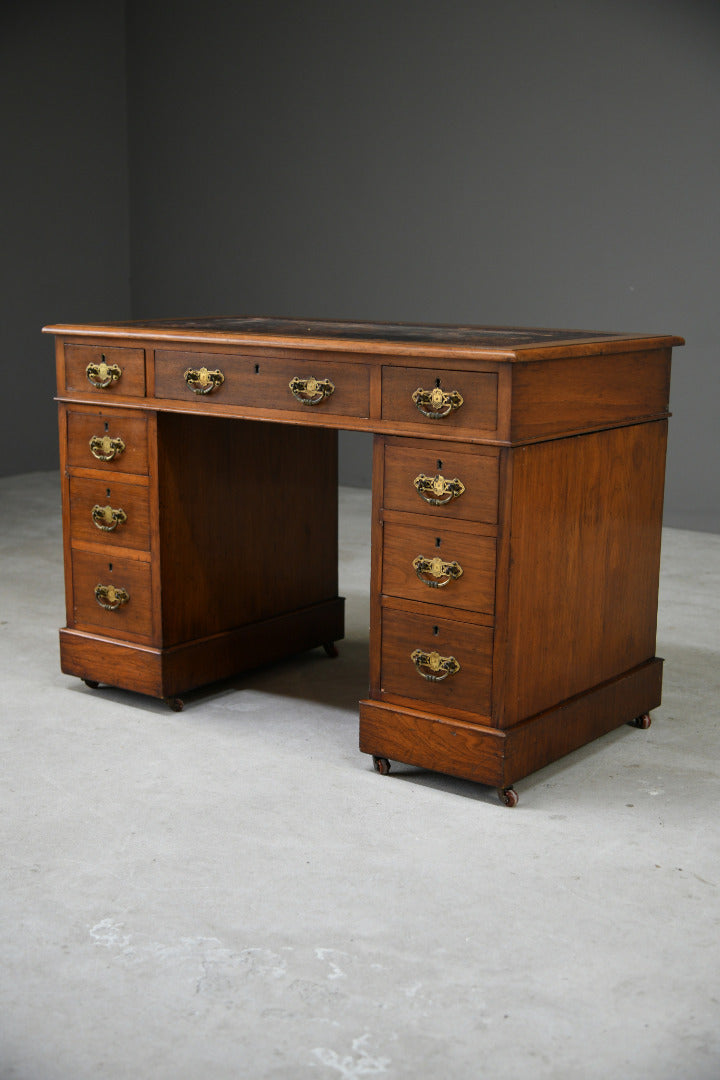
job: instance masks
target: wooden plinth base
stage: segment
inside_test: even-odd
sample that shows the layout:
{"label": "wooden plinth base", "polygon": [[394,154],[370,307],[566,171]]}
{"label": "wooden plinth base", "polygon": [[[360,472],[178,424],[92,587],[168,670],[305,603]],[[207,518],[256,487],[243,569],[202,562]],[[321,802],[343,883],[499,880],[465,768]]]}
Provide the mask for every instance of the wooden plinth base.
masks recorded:
{"label": "wooden plinth base", "polygon": [[366,753],[504,789],[538,769],[658,706],[661,700],[662,660],[655,658],[617,678],[505,730],[446,719],[382,701],[364,700],[360,702],[360,750]]}
{"label": "wooden plinth base", "polygon": [[317,646],[340,640],[344,635],[344,598],[338,598],[310,607],[166,649],[159,649],[65,628],[60,631],[61,668],[63,672],[90,682],[99,682],[160,698],[170,698],[201,686]]}

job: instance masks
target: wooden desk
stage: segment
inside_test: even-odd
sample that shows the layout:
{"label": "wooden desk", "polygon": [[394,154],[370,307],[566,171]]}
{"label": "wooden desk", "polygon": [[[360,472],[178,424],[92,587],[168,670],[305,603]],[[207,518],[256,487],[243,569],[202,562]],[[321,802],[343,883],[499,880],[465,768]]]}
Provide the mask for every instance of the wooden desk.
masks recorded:
{"label": "wooden desk", "polygon": [[337,594],[337,428],[374,432],[369,694],[360,704],[360,746],[384,773],[392,759],[494,785],[512,806],[513,782],[626,721],[649,724],[648,711],[660,703],[662,661],[654,656],[671,348],[682,338],[531,329],[417,326],[248,317],[46,327],[56,340],[68,625],[60,633],[62,670],[93,685],[103,682],[180,703],[183,692],[301,650],[334,643],[343,636],[343,600]]}

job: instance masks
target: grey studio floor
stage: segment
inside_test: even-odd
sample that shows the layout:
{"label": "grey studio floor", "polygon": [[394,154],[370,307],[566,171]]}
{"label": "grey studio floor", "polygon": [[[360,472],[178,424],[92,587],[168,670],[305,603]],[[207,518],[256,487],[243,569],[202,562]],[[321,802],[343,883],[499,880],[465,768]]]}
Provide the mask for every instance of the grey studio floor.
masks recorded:
{"label": "grey studio floor", "polygon": [[369,495],[354,489],[341,490],[341,587],[348,599],[348,629],[339,660],[328,660],[320,649],[189,697],[184,712],[112,688],[93,691],[58,671],[57,628],[64,620],[57,474],[39,473],[0,480],[0,713],[2,717],[0,1075],[3,1080],[230,1080],[234,1078],[469,1078],[716,1080],[720,1075],[720,662],[720,535],[665,530],[658,649],[666,662],[664,700],[647,732],[625,727],[517,784],[520,805],[507,810],[489,788],[397,765],[383,778],[357,749],[357,700],[366,690],[369,557]]}

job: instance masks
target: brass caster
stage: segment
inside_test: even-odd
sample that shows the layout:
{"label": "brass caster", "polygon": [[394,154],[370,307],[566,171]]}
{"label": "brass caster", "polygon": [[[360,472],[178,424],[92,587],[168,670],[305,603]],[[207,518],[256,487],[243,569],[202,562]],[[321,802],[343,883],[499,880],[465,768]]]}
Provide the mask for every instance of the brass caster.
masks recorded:
{"label": "brass caster", "polygon": [[388,775],[390,771],[390,761],[386,758],[377,756],[373,756],[373,763],[375,771],[382,775]]}
{"label": "brass caster", "polygon": [[94,690],[99,687],[99,682],[94,680],[84,679],[83,681],[85,685],[89,688]]}
{"label": "brass caster", "polygon": [[171,697],[163,699],[166,705],[167,704],[172,711],[177,712],[181,712],[184,707],[184,703],[182,699],[177,697]]}
{"label": "brass caster", "polygon": [[629,722],[630,725],[643,730],[647,730],[651,725],[651,719],[650,714],[646,713]]}
{"label": "brass caster", "polygon": [[506,806],[511,808],[517,805],[519,800],[516,791],[511,787],[508,788],[498,789],[498,796],[501,802]]}
{"label": "brass caster", "polygon": [[327,642],[323,644],[323,648],[326,654],[330,658],[337,658],[339,654],[338,650],[334,642]]}

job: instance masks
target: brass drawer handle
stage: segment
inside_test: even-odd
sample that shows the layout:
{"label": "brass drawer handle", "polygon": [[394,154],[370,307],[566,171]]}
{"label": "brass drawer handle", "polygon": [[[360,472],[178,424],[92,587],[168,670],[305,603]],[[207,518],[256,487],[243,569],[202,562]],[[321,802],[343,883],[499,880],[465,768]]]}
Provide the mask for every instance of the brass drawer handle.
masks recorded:
{"label": "brass drawer handle", "polygon": [[428,504],[438,506],[446,504],[457,498],[465,491],[465,487],[458,478],[447,479],[440,474],[432,477],[420,473],[413,482],[416,489],[420,495]]}
{"label": "brass drawer handle", "polygon": [[127,519],[127,514],[120,508],[115,509],[108,505],[101,507],[98,503],[92,507],[91,513],[92,521],[99,530],[109,532],[116,530],[118,526],[126,523]]}
{"label": "brass drawer handle", "polygon": [[106,610],[115,610],[122,605],[127,604],[130,598],[128,592],[124,589],[109,585],[98,584],[95,588],[94,593],[96,600],[101,607]]}
{"label": "brass drawer handle", "polygon": [[460,671],[460,664],[453,656],[443,657],[436,652],[425,652],[417,648],[410,656],[419,674],[428,681],[435,682],[442,681]]}
{"label": "brass drawer handle", "polygon": [[[451,580],[457,580],[463,573],[463,569],[457,561],[445,562],[438,557],[430,558],[417,555],[412,564],[418,578],[430,588],[442,588],[448,585]],[[428,580],[423,574],[430,574],[435,580]]]}
{"label": "brass drawer handle", "polygon": [[428,390],[417,388],[412,395],[412,400],[420,412],[425,416],[432,419],[437,419],[446,417],[453,411],[461,407],[465,401],[459,391],[444,391],[438,387]]}
{"label": "brass drawer handle", "polygon": [[199,369],[187,369],[183,376],[188,387],[197,394],[206,394],[210,393],[222,385],[225,380],[225,376],[219,369],[209,370],[204,366]]}
{"label": "brass drawer handle", "polygon": [[107,436],[93,436],[90,440],[89,444],[92,455],[98,460],[103,461],[111,461],[123,453],[126,447],[124,441],[119,437],[112,438]]}
{"label": "brass drawer handle", "polygon": [[335,387],[331,380],[327,379],[318,380],[313,377],[306,378],[294,377],[289,384],[289,388],[293,395],[301,404],[311,406],[317,405],[334,393]]}
{"label": "brass drawer handle", "polygon": [[119,380],[122,374],[122,369],[116,364],[112,364],[108,365],[104,359],[99,364],[93,363],[89,363],[86,368],[86,375],[90,383],[96,388],[106,388]]}

